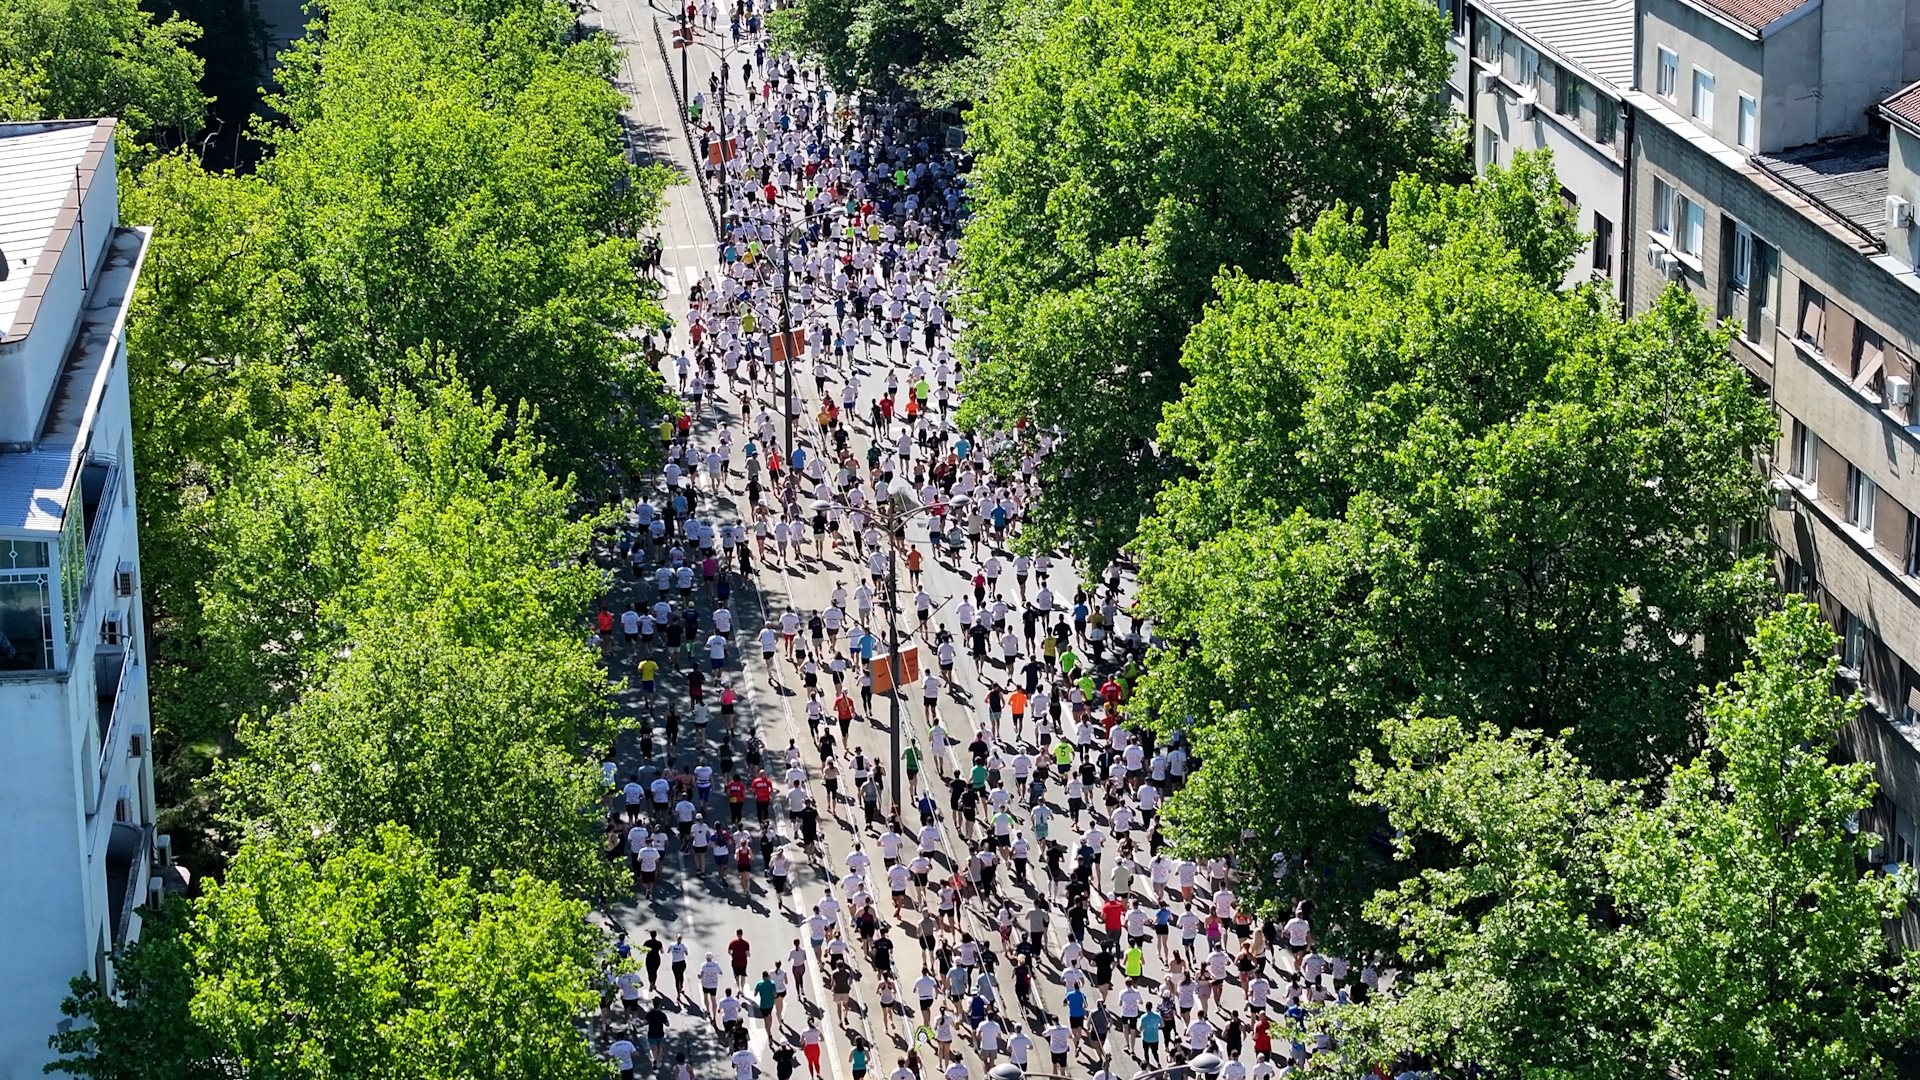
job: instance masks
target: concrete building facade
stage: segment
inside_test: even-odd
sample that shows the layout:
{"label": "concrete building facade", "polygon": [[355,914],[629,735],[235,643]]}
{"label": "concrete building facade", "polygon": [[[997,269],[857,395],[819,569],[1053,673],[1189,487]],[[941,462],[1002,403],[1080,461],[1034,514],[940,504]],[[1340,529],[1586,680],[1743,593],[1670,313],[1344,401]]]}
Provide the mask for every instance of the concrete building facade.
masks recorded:
{"label": "concrete building facade", "polygon": [[[1613,240],[1612,286],[1627,315],[1645,311],[1675,283],[1691,292],[1711,316],[1739,325],[1730,349],[1775,407],[1781,431],[1769,469],[1777,500],[1768,520],[1780,583],[1817,601],[1842,637],[1842,662],[1870,705],[1844,734],[1843,750],[1875,765],[1880,791],[1865,827],[1886,838],[1884,861],[1920,862],[1920,415],[1914,402],[1920,352],[1920,74],[1920,4],[1907,0],[1625,0],[1561,5],[1536,0],[1440,0],[1456,61],[1448,93],[1467,123],[1476,168],[1508,161],[1513,147],[1551,146],[1567,197],[1581,205],[1580,228]],[[1561,84],[1576,77],[1594,102],[1618,102],[1618,123],[1606,129],[1584,99],[1571,111],[1561,107]],[[1571,284],[1601,270],[1604,244],[1597,241],[1568,277]],[[1920,943],[1920,917],[1910,912],[1902,934]]]}
{"label": "concrete building facade", "polygon": [[1599,278],[1616,282],[1626,242],[1622,227],[1627,131],[1622,95],[1631,78],[1630,46],[1634,21],[1633,0],[1601,0],[1573,5],[1557,0],[1443,0],[1442,9],[1452,24],[1450,47],[1456,57],[1448,94],[1468,127],[1476,170],[1510,162],[1516,150],[1551,149],[1565,202],[1574,210],[1577,227],[1592,237],[1569,271],[1568,284]]}
{"label": "concrete building facade", "polygon": [[[1920,855],[1920,429],[1913,402],[1914,358],[1920,355],[1920,276],[1916,276],[1911,223],[1920,110],[1901,128],[1889,107],[1920,96],[1908,84],[1920,76],[1920,7],[1900,0],[1640,0],[1635,60],[1629,222],[1636,252],[1627,269],[1628,311],[1645,311],[1672,282],[1685,287],[1712,313],[1740,325],[1731,349],[1775,406],[1781,433],[1769,468],[1778,496],[1769,520],[1782,585],[1815,600],[1841,634],[1843,664],[1870,704],[1842,737],[1845,751],[1874,764],[1881,791],[1865,827],[1887,838],[1882,858],[1912,864]],[[1905,936],[1920,939],[1920,924],[1910,914]]]}
{"label": "concrete building facade", "polygon": [[146,670],[139,604],[140,572],[124,330],[148,234],[118,225],[112,120],[0,124],[0,455],[0,817],[10,828],[0,856],[0,951],[7,977],[0,979],[0,1079],[40,1077],[71,979],[86,973],[112,986],[115,954],[136,936],[166,845],[155,836]]}

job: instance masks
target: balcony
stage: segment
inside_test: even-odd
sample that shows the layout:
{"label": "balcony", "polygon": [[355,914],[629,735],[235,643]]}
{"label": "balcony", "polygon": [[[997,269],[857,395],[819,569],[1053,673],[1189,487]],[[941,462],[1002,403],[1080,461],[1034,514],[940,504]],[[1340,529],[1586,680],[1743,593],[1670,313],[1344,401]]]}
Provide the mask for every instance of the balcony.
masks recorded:
{"label": "balcony", "polygon": [[128,940],[132,927],[133,912],[146,903],[148,883],[152,872],[153,826],[118,822],[113,825],[108,841],[106,859],[107,893],[109,927],[114,945],[118,947]]}
{"label": "balcony", "polygon": [[133,655],[130,650],[101,648],[94,653],[96,713],[100,755],[99,773],[102,784],[106,780],[119,737],[124,734],[122,716],[127,710],[122,707],[122,700],[129,695],[123,693],[131,673]]}

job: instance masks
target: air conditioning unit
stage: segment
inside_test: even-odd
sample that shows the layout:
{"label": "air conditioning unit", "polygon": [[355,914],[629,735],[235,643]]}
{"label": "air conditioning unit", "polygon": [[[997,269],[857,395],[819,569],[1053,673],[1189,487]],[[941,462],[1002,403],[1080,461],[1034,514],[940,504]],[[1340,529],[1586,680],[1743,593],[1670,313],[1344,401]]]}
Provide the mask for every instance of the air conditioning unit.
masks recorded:
{"label": "air conditioning unit", "polygon": [[133,800],[131,788],[123,784],[119,790],[115,805],[114,821],[121,823],[133,823]]}
{"label": "air conditioning unit", "polygon": [[121,644],[123,637],[124,614],[120,612],[113,612],[103,618],[101,628],[101,644],[111,646],[117,646]]}
{"label": "air conditioning unit", "polygon": [[1899,196],[1888,195],[1885,200],[1885,222],[1888,229],[1909,228],[1913,225],[1914,219],[1912,204],[1906,199]]}
{"label": "air conditioning unit", "polygon": [[1678,257],[1670,252],[1664,256],[1660,270],[1668,280],[1680,280],[1684,274],[1684,266]]}
{"label": "air conditioning unit", "polygon": [[163,905],[166,897],[165,878],[159,875],[154,875],[149,878],[147,890],[146,908],[157,911]]}
{"label": "air conditioning unit", "polygon": [[134,590],[134,573],[132,564],[128,562],[120,562],[115,574],[115,586],[117,595],[123,597],[132,597]]}
{"label": "air conditioning unit", "polygon": [[1662,269],[1670,255],[1668,249],[1658,241],[1652,241],[1646,249],[1646,258],[1649,265],[1657,270]]}
{"label": "air conditioning unit", "polygon": [[157,834],[154,839],[154,862],[156,866],[171,867],[173,863],[172,847],[170,834]]}
{"label": "air conditioning unit", "polygon": [[1517,98],[1517,114],[1519,119],[1523,121],[1532,120],[1535,115],[1538,99],[1537,91],[1530,87],[1520,91]]}
{"label": "air conditioning unit", "polygon": [[1897,406],[1910,404],[1912,397],[1912,386],[1911,381],[1908,377],[1891,375],[1885,378],[1884,383],[1885,399],[1888,404]]}
{"label": "air conditioning unit", "polygon": [[1795,508],[1795,502],[1794,493],[1788,487],[1778,487],[1774,492],[1773,501],[1775,510],[1784,512],[1791,511]]}
{"label": "air conditioning unit", "polygon": [[129,736],[128,753],[129,758],[138,758],[144,756],[146,748],[145,736],[137,733]]}
{"label": "air conditioning unit", "polygon": [[1475,88],[1477,92],[1482,94],[1495,92],[1499,85],[1499,77],[1497,71],[1479,70],[1475,72]]}

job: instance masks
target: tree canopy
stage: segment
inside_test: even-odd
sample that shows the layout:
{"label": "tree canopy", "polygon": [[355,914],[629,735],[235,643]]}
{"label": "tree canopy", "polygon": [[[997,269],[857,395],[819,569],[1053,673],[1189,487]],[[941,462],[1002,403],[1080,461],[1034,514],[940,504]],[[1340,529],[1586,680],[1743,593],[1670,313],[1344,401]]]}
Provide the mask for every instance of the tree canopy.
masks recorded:
{"label": "tree canopy", "polygon": [[1139,537],[1143,607],[1171,645],[1151,667],[1141,697],[1163,728],[1188,728],[1206,765],[1168,809],[1180,837],[1196,849],[1285,858],[1279,895],[1320,893],[1350,928],[1379,868],[1361,841],[1375,824],[1346,803],[1355,755],[1376,741],[1378,719],[1417,710],[1559,733],[1603,777],[1645,776],[1691,753],[1699,737],[1692,687],[1730,675],[1767,590],[1759,555],[1730,546],[1722,530],[1760,514],[1767,492],[1751,464],[1775,426],[1695,306],[1676,291],[1647,313],[1622,323],[1603,293],[1558,288],[1577,237],[1568,227],[1548,162],[1525,157],[1467,187],[1401,180],[1379,244],[1356,213],[1332,212],[1295,240],[1292,285],[1227,275],[1181,357],[1188,383],[1160,426],[1160,446],[1190,475],[1162,492]]}
{"label": "tree canopy", "polygon": [[1070,0],[1032,47],[1005,64],[970,117],[969,222],[959,274],[968,393],[960,414],[961,425],[1054,440],[1040,464],[1041,493],[1028,512],[1026,540],[1039,549],[1070,542],[1076,558],[1099,567],[1128,541],[1156,491],[1178,468],[1154,444],[1162,406],[1179,396],[1181,350],[1225,267],[1262,281],[1285,277],[1292,235],[1338,203],[1377,226],[1396,175],[1434,170],[1454,159],[1445,104],[1434,93],[1449,64],[1436,10],[1416,0],[1226,0]]}
{"label": "tree canopy", "polygon": [[597,933],[586,920],[586,906],[530,875],[501,875],[477,888],[464,871],[439,864],[429,847],[400,827],[388,826],[319,862],[297,845],[262,835],[243,845],[223,879],[132,947],[119,967],[134,976],[119,1000],[84,978],[67,1011],[90,1022],[54,1040],[66,1056],[55,1069],[100,1080],[245,1076],[256,1080],[386,1077],[416,1080],[583,1080],[607,1075],[578,1032],[577,1021],[596,1001]]}
{"label": "tree canopy", "polygon": [[137,0],[0,0],[0,119],[23,120],[117,117],[137,142],[167,131],[177,139],[199,128],[207,101],[197,86],[205,64],[190,48],[201,34],[198,25],[173,15],[159,20],[141,8]]}
{"label": "tree canopy", "polygon": [[1008,0],[912,0],[905,4],[884,0],[797,0],[768,14],[776,45],[818,60],[826,77],[841,89],[891,93],[907,89],[931,106],[963,105],[985,99],[996,73],[1015,57],[1035,45],[1061,7],[1059,0],[1019,3]]}
{"label": "tree canopy", "polygon": [[[1701,752],[1647,783],[1600,779],[1558,738],[1422,716],[1387,723],[1383,749],[1365,760],[1359,775],[1364,800],[1383,809],[1403,836],[1396,849],[1417,873],[1369,904],[1368,918],[1398,931],[1404,976],[1391,994],[1332,1014],[1355,1060],[1390,1060],[1408,1053],[1447,1070],[1472,1061],[1493,1074],[1637,1079],[1713,1075],[1747,1078],[1834,1078],[1890,1075],[1887,1055],[1917,1028],[1913,955],[1888,968],[1883,924],[1903,910],[1911,881],[1860,870],[1878,841],[1850,824],[1872,798],[1871,766],[1830,761],[1836,733],[1861,703],[1835,695],[1837,640],[1814,606],[1794,601],[1758,622],[1749,658],[1735,679],[1705,694],[1706,740]],[[1458,858],[1436,863],[1429,850],[1438,845]]]}
{"label": "tree canopy", "polygon": [[[263,133],[271,155],[252,176],[212,171],[180,153],[150,163],[125,184],[125,218],[157,223],[129,333],[151,627],[160,788],[169,826],[204,873],[231,840],[205,835],[219,791],[203,784],[213,759],[236,752],[239,718],[290,717],[305,694],[337,678],[330,665],[379,606],[433,617],[443,640],[474,642],[477,625],[534,634],[525,647],[556,657],[599,587],[592,573],[571,567],[594,526],[578,505],[659,452],[642,422],[671,404],[634,331],[664,319],[657,300],[633,271],[637,235],[654,214],[669,173],[627,164],[610,45],[577,37],[569,10],[546,0],[411,3],[329,0],[325,30],[289,50],[275,103],[282,117]],[[539,732],[572,729],[592,741],[603,694],[589,679],[567,675],[531,697],[561,709]]]}

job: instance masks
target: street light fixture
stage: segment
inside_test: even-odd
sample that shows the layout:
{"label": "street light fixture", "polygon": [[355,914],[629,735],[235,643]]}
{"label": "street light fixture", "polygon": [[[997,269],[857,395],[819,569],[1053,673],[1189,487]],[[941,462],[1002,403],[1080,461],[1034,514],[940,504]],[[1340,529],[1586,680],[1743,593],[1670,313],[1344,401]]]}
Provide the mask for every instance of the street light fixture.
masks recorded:
{"label": "street light fixture", "polygon": [[[718,61],[719,87],[718,91],[720,179],[718,196],[720,221],[724,232],[727,209],[726,170],[729,154],[726,115],[726,93],[730,78],[729,56],[733,51],[744,48],[744,44],[716,46],[697,38],[691,8],[666,9],[656,0],[649,0],[649,8],[678,22],[673,38],[674,48],[682,50],[681,90],[683,115],[690,109],[693,92],[690,80],[687,49],[698,46],[713,54]],[[696,169],[705,164],[696,162]]]}
{"label": "street light fixture", "polygon": [[[902,807],[902,732],[903,728],[901,648],[898,624],[898,559],[892,549],[896,530],[913,517],[931,514],[937,505],[943,505],[950,512],[964,512],[971,504],[971,498],[964,494],[952,496],[944,504],[922,505],[911,484],[903,478],[896,477],[886,486],[884,498],[876,499],[872,508],[873,515],[884,527],[889,547],[887,580],[888,662],[891,684],[890,711],[891,800],[894,807]],[[862,508],[821,499],[829,505],[850,513]]]}
{"label": "street light fixture", "polygon": [[785,415],[786,461],[791,466],[795,440],[795,414],[793,398],[793,369],[796,357],[793,341],[794,330],[791,303],[792,278],[791,243],[795,233],[822,220],[845,218],[844,208],[836,206],[831,209],[806,215],[795,221],[783,221],[781,236],[781,313],[779,333],[780,348],[783,353],[784,383],[782,410]]}
{"label": "street light fixture", "polygon": [[[1202,1052],[1182,1064],[1135,1074],[1132,1080],[1147,1080],[1188,1070],[1201,1077],[1210,1079],[1218,1076],[1224,1068],[1224,1060],[1211,1052]],[[988,1069],[988,1076],[993,1080],[1072,1080],[1059,1074],[1027,1072],[1011,1062],[1003,1062]]]}

